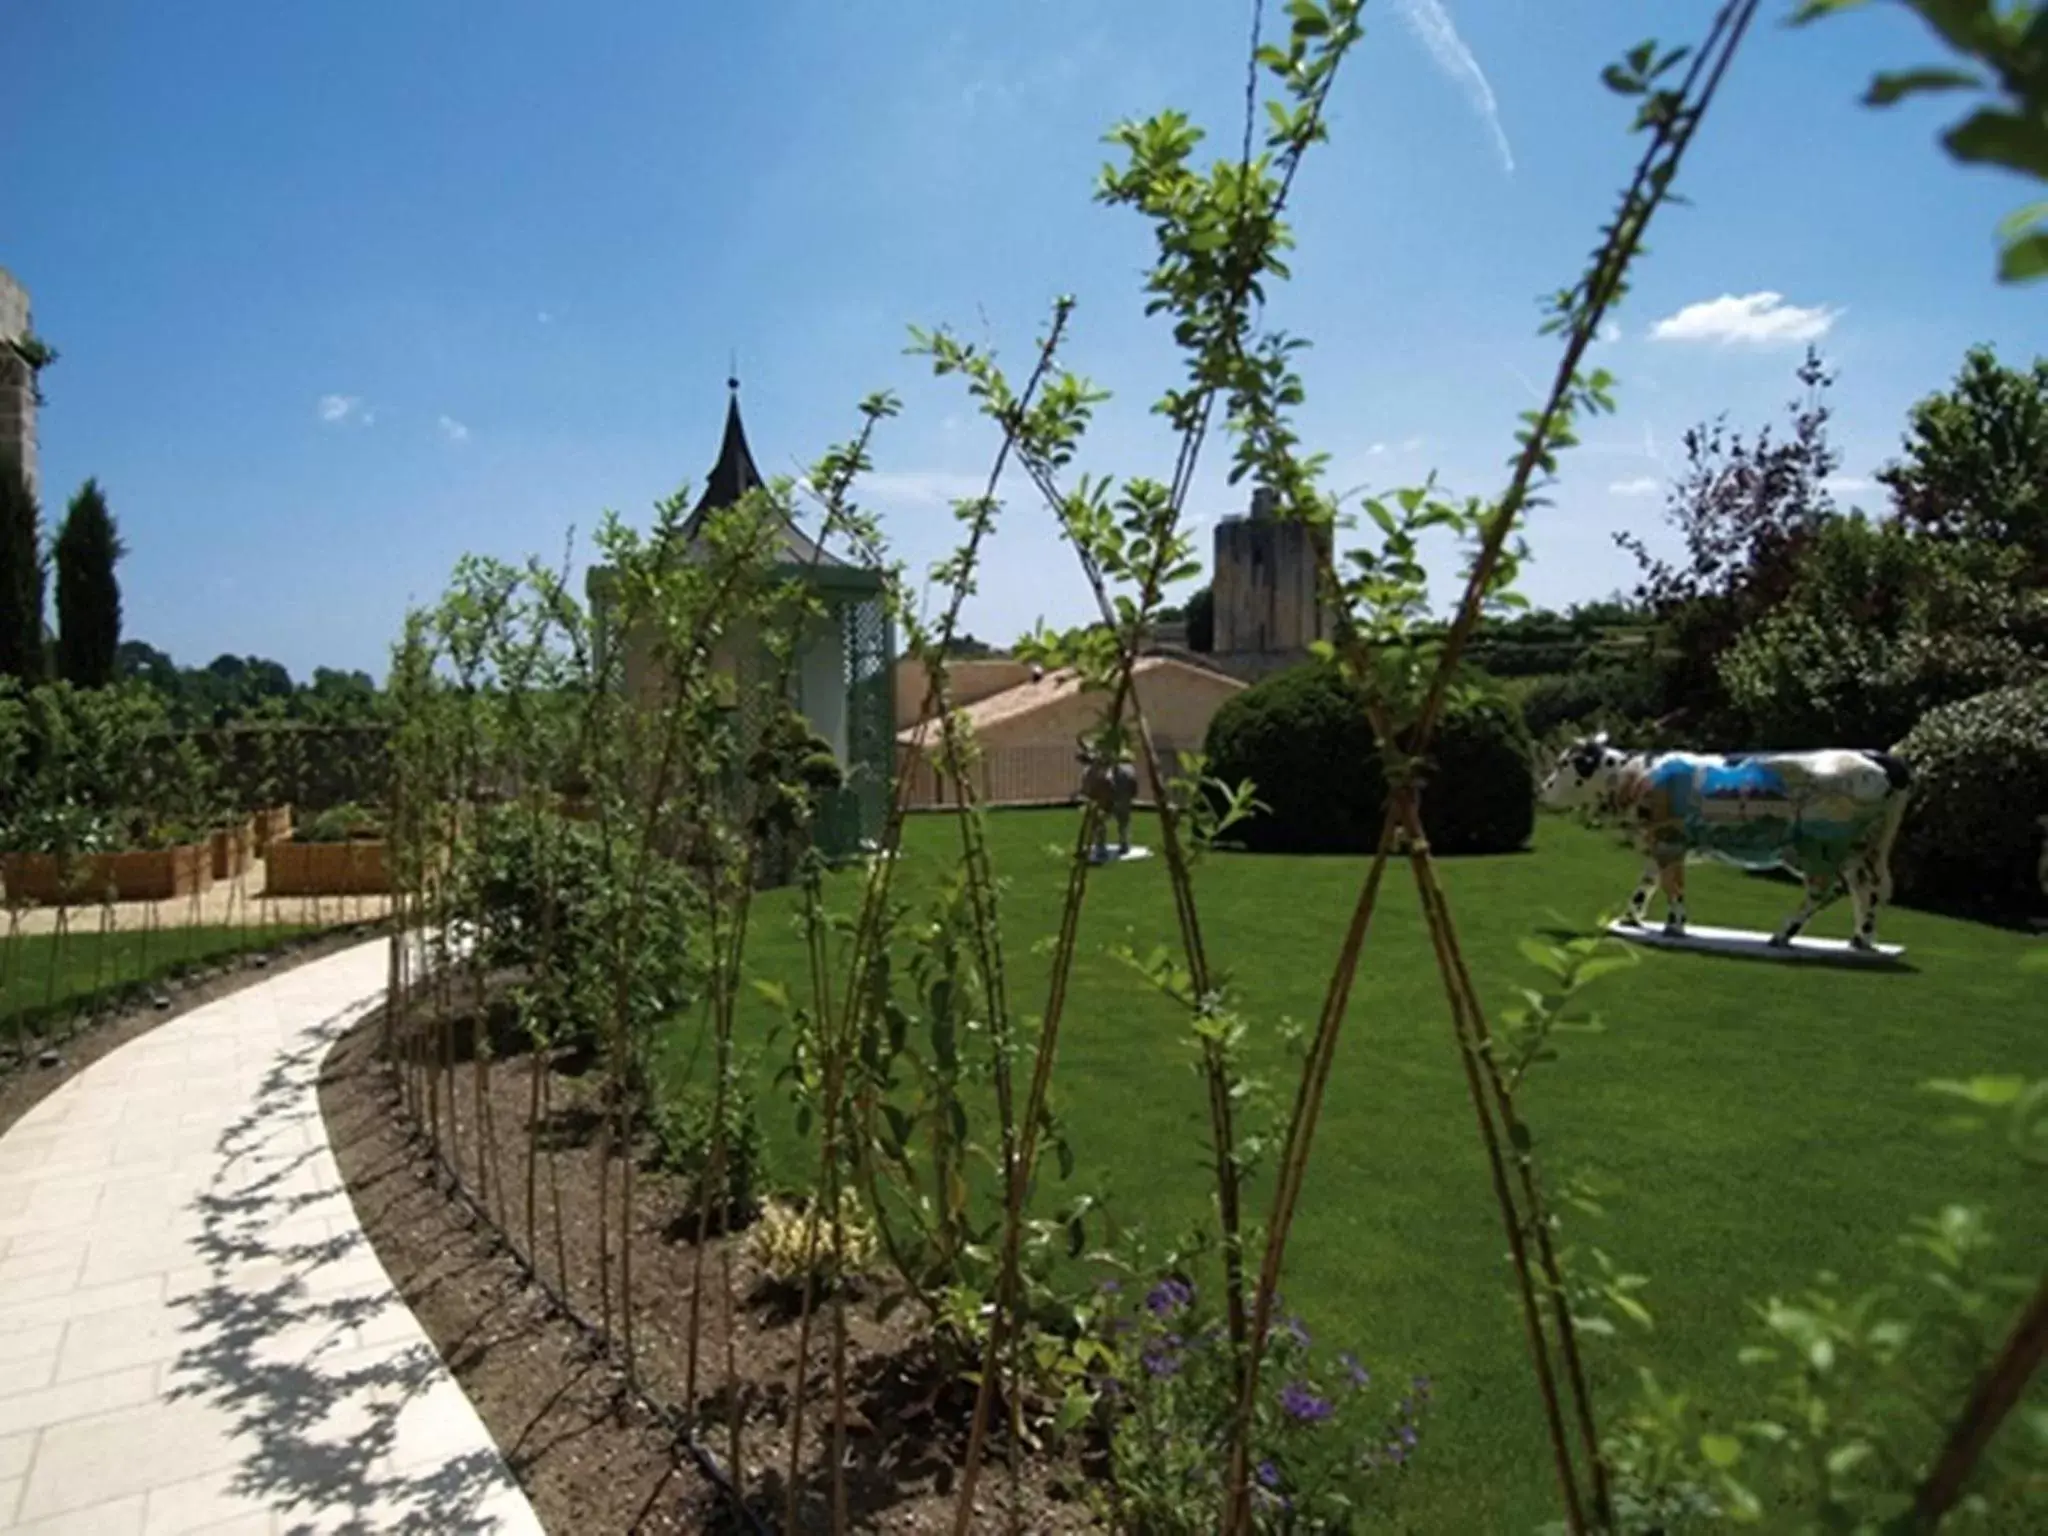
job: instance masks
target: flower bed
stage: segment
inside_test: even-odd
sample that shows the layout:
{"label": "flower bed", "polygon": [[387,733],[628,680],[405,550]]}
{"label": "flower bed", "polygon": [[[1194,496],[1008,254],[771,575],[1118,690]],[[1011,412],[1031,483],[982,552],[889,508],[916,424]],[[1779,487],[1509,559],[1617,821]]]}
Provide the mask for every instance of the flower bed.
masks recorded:
{"label": "flower bed", "polygon": [[72,860],[68,870],[61,868],[56,855],[37,853],[8,853],[0,856],[0,870],[10,899],[40,904],[96,902],[110,895],[116,900],[160,900],[195,894],[210,888],[214,877],[210,847],[204,844],[185,844],[163,849],[85,855]]}
{"label": "flower bed", "polygon": [[386,843],[380,839],[356,839],[343,842],[272,842],[266,853],[266,894],[285,896],[387,894],[391,887]]}

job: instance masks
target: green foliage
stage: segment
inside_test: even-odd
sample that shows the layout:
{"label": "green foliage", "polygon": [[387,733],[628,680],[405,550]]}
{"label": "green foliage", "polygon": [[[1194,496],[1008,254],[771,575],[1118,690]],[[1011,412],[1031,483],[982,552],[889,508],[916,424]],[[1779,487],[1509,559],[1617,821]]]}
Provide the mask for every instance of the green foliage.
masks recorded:
{"label": "green foliage", "polygon": [[1188,648],[1195,653],[1208,654],[1214,650],[1214,594],[1212,585],[1205,583],[1190,596],[1185,606],[1185,622]]}
{"label": "green foliage", "polygon": [[1656,714],[1656,681],[1641,668],[1608,667],[1535,679],[1518,693],[1524,722],[1533,740],[1546,744],[1564,730],[1579,735],[1606,728],[1619,740],[1637,738],[1636,727]]}
{"label": "green foliage", "polygon": [[1534,828],[1534,747],[1517,708],[1496,696],[1473,694],[1444,712],[1429,750],[1421,815],[1434,852],[1453,855],[1509,852],[1527,846]]}
{"label": "green foliage", "polygon": [[1900,517],[1931,534],[2026,552],[2020,572],[2038,584],[2048,584],[2048,357],[2037,357],[2029,370],[2001,365],[1990,347],[1971,347],[1953,384],[1918,401],[1909,412],[1904,459],[1881,470],[1877,479],[1889,489]]}
{"label": "green foliage", "polygon": [[[2037,1529],[2048,1514],[2048,1382],[2021,1380],[2014,1412],[1947,1504],[1928,1517],[1918,1511],[1961,1404],[1997,1361],[2013,1320],[2039,1282],[2022,1254],[2005,1259],[1981,1209],[1952,1203],[1933,1215],[1916,1217],[1894,1247],[1885,1283],[1859,1286],[1825,1271],[1807,1291],[1757,1304],[1751,1342],[1739,1358],[1759,1379],[1763,1408],[1749,1417],[1716,1419],[1688,1395],[1666,1391],[1648,1370],[1608,1444],[1630,1533],[1680,1529],[1715,1521],[1801,1532],[1852,1532],[1878,1536],[1932,1529],[1950,1507],[1963,1527],[2001,1530]],[[2038,1164],[2048,1082],[1990,1075],[1967,1082],[1930,1082],[1923,1087],[1987,1112],[1950,1121],[1955,1130],[1982,1129],[1992,1116],[2006,1119],[2011,1143]]]}
{"label": "green foliage", "polygon": [[693,1235],[701,1214],[708,1214],[711,1231],[733,1231],[750,1220],[758,1209],[763,1178],[761,1129],[744,1070],[730,1071],[722,1096],[709,1087],[694,1086],[657,1093],[650,1111],[657,1167],[682,1178],[684,1185],[681,1215]]}
{"label": "green foliage", "polygon": [[1778,607],[1746,629],[1717,660],[1721,681],[1747,745],[1773,748],[1880,747],[1899,740],[1926,711],[2048,671],[2048,594],[2029,590],[2021,579],[2025,554],[1986,543],[1934,539],[1895,522],[1876,524],[1852,516],[1827,519],[1808,539],[1795,583]]}
{"label": "green foliage", "polygon": [[296,683],[284,665],[264,657],[223,654],[203,667],[179,667],[168,654],[138,639],[118,642],[115,666],[116,676],[146,683],[162,697],[173,723],[182,727],[202,727],[263,719],[290,720],[329,726],[377,724],[388,718],[387,702],[370,674],[316,666],[308,683]]}
{"label": "green foliage", "polygon": [[125,552],[97,481],[89,478],[72,500],[55,541],[58,676],[80,687],[104,687],[116,679],[122,603],[114,568]]}
{"label": "green foliage", "polygon": [[345,803],[322,811],[296,825],[293,832],[293,841],[308,843],[337,843],[381,837],[383,832],[382,817],[372,808],[354,803]]}
{"label": "green foliage", "polygon": [[[1236,834],[1246,847],[1259,852],[1359,852],[1375,846],[1384,811],[1387,778],[1360,688],[1330,664],[1313,662],[1264,680],[1227,701],[1211,722],[1206,748],[1211,771],[1224,782],[1248,780],[1262,808],[1245,819]],[[1436,851],[1447,853],[1503,852],[1524,846],[1534,825],[1533,746],[1515,709],[1501,700],[1479,694],[1447,710],[1431,752],[1422,802],[1423,825]]]}
{"label": "green foliage", "polygon": [[[1107,1342],[1099,1389],[1110,1406],[1109,1477],[1093,1498],[1113,1529],[1171,1536],[1203,1536],[1220,1529],[1237,1384],[1227,1334],[1213,1300],[1178,1263],[1138,1292],[1127,1293],[1119,1281],[1106,1285],[1102,1336]],[[1251,1438],[1256,1531],[1345,1533],[1392,1512],[1400,1479],[1419,1448],[1421,1424],[1433,1391],[1429,1379],[1381,1380],[1352,1353],[1317,1347],[1306,1325],[1283,1308],[1268,1351],[1269,1388],[1257,1401]]]}
{"label": "green foliage", "polygon": [[1894,749],[1912,765],[1915,778],[1912,801],[1892,862],[1901,895],[1918,902],[1970,909],[2028,909],[2041,902],[2037,852],[2048,807],[2048,681],[2000,689],[1929,712]]}
{"label": "green foliage", "polygon": [[[2031,0],[1994,5],[1992,0],[1903,0],[1954,53],[1982,67],[1978,70],[1928,66],[1876,75],[1864,98],[1866,105],[1887,107],[1914,95],[1968,90],[1991,99],[1943,133],[1942,142],[1950,157],[1963,163],[1995,166],[2048,181],[2048,52],[2042,43],[2048,12]],[[2048,199],[2018,208],[1998,225],[2000,281],[2025,282],[2048,274]],[[1805,0],[1795,19],[1800,22],[1856,8],[1866,0]]]}
{"label": "green foliage", "polygon": [[97,851],[150,842],[165,815],[205,822],[207,813],[194,778],[203,779],[205,767],[192,753],[164,752],[166,723],[160,702],[146,689],[135,685],[83,690],[58,681],[23,692],[9,688],[0,698],[0,742],[13,758],[12,771],[0,775],[0,821],[9,847],[52,853]]}
{"label": "green foliage", "polygon": [[698,949],[697,897],[684,868],[664,858],[650,862],[639,918],[641,941],[619,959],[617,935],[631,901],[630,886],[614,870],[600,827],[520,805],[482,810],[477,829],[461,843],[451,875],[451,893],[459,910],[477,914],[479,956],[488,968],[510,970],[524,977],[526,1004],[521,1017],[532,1037],[546,1045],[594,1051],[603,1037],[613,998],[614,966],[629,966],[627,1031],[635,1061],[656,1028],[680,1015],[700,993],[703,961]]}
{"label": "green foliage", "polygon": [[20,464],[10,458],[0,458],[0,678],[13,678],[26,688],[44,680],[44,592],[45,570],[41,545],[39,508]]}

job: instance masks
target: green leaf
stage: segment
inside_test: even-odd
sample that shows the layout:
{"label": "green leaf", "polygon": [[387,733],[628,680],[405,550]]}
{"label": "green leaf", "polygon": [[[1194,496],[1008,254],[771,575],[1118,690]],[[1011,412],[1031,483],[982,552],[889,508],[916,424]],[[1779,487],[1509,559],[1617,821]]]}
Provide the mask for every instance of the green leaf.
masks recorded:
{"label": "green leaf", "polygon": [[1926,67],[1894,72],[1883,72],[1875,76],[1863,99],[1865,105],[1876,107],[1890,106],[1910,94],[1966,88],[1981,88],[1984,82],[1977,76],[1966,71],[1939,67]]}
{"label": "green leaf", "polygon": [[1552,947],[1533,937],[1525,936],[1517,941],[1518,949],[1532,964],[1550,974],[1561,978],[1566,975],[1569,962]]}
{"label": "green leaf", "polygon": [[1710,1433],[1700,1436],[1699,1446],[1702,1454],[1710,1464],[1721,1470],[1731,1469],[1739,1462],[1741,1455],[1741,1443],[1731,1435]]}
{"label": "green leaf", "polygon": [[[2048,274],[2048,230],[2042,230],[2011,241],[2001,251],[1998,273],[2000,281],[2011,283],[2026,282]],[[2024,958],[2022,963],[2036,969],[2048,968],[2048,956],[2037,953]]]}
{"label": "green leaf", "polygon": [[1836,1448],[1826,1457],[1826,1465],[1830,1474],[1837,1477],[1844,1476],[1870,1457],[1874,1449],[1866,1442],[1854,1441]]}
{"label": "green leaf", "polygon": [[1968,1080],[1933,1080],[1922,1085],[1926,1090],[1962,1099],[1989,1108],[2003,1107],[2016,1103],[2027,1087],[2027,1079],[2018,1075],[1981,1075]]}
{"label": "green leaf", "polygon": [[1943,142],[1953,157],[1971,163],[1992,163],[2048,180],[2048,130],[2014,113],[1986,107],[1974,113],[1943,135]]}

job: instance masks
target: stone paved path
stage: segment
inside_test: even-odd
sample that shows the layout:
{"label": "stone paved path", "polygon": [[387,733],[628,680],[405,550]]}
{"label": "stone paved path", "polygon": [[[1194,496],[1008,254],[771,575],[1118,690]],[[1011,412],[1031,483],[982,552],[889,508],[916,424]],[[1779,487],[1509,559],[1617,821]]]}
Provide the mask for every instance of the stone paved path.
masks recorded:
{"label": "stone paved path", "polygon": [[131,1536],[135,1533],[540,1532],[539,1525],[477,1415],[389,1281],[357,1221],[326,1139],[315,1083],[328,1044],[376,1000],[386,975],[386,943],[376,940],[291,970],[197,1009],[118,1049],[59,1088],[0,1138],[0,1531]]}

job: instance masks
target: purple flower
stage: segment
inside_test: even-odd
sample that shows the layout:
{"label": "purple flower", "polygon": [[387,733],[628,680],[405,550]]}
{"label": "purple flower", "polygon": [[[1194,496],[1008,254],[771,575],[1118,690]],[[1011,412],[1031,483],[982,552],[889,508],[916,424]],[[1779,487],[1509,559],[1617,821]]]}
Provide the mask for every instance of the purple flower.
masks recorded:
{"label": "purple flower", "polygon": [[1156,1316],[1164,1317],[1187,1306],[1192,1302],[1194,1294],[1192,1286],[1177,1278],[1169,1277],[1156,1284],[1146,1298],[1145,1306]]}
{"label": "purple flower", "polygon": [[1099,1287],[1099,1293],[1107,1295],[1121,1294],[1122,1287],[1121,1282],[1113,1278],[1103,1280]]}
{"label": "purple flower", "polygon": [[1321,1422],[1332,1416],[1335,1407],[1327,1400],[1318,1395],[1302,1381],[1292,1381],[1282,1389],[1279,1399],[1281,1409],[1299,1423]]}
{"label": "purple flower", "polygon": [[1400,1466],[1405,1464],[1408,1454],[1406,1449],[1397,1442],[1391,1442],[1386,1448],[1386,1453],[1389,1460],[1394,1466]]}
{"label": "purple flower", "polygon": [[1425,1374],[1413,1378],[1412,1387],[1416,1394],[1425,1402],[1429,1400],[1431,1394],[1432,1384],[1431,1378]]}
{"label": "purple flower", "polygon": [[1311,1344],[1310,1334],[1298,1317],[1290,1315],[1283,1320],[1280,1326],[1283,1331],[1291,1337],[1297,1346],[1305,1348]]}
{"label": "purple flower", "polygon": [[1269,1459],[1261,1462],[1256,1470],[1256,1475],[1260,1484],[1269,1489],[1277,1489],[1280,1483],[1280,1474],[1274,1463]]}
{"label": "purple flower", "polygon": [[1164,1339],[1147,1344],[1142,1357],[1145,1368],[1153,1377],[1163,1379],[1172,1377],[1178,1374],[1183,1364],[1181,1349],[1183,1341],[1177,1334],[1167,1334]]}
{"label": "purple flower", "polygon": [[1347,1351],[1340,1354],[1339,1360],[1354,1389],[1361,1389],[1370,1384],[1370,1372],[1362,1366],[1355,1354]]}
{"label": "purple flower", "polygon": [[1416,1429],[1411,1425],[1404,1425],[1398,1432],[1397,1438],[1404,1447],[1411,1449],[1416,1446],[1418,1437]]}

